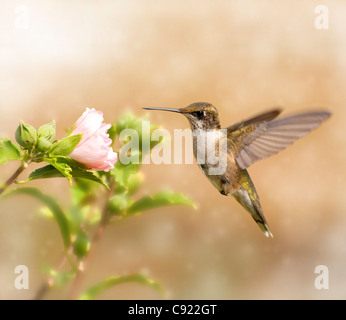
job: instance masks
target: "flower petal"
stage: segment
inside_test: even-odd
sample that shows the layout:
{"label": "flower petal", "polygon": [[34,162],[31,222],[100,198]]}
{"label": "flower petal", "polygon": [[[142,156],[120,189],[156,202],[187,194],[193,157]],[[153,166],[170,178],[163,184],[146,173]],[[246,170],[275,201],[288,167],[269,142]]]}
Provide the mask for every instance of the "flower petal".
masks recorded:
{"label": "flower petal", "polygon": [[94,109],[87,109],[80,118],[79,118],[71,135],[79,134],[83,134],[83,138],[69,156],[76,161],[81,163],[93,170],[104,171],[108,171],[114,167],[114,165],[118,159],[118,155],[113,150],[111,146],[112,141],[109,137],[108,131],[112,126],[109,124],[103,123],[103,113]]}
{"label": "flower petal", "polygon": [[84,133],[84,139],[86,139],[90,136],[94,134],[100,127],[102,124],[104,119],[103,114],[103,113],[94,109],[95,108],[91,109],[87,108],[87,109],[83,114],[77,121],[74,129],[72,133],[72,135]]}

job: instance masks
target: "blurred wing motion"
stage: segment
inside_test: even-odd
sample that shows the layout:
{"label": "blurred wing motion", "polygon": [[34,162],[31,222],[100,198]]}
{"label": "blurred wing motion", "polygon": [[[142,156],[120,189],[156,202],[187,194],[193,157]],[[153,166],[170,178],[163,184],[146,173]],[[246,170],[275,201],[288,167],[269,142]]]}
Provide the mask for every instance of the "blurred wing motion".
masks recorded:
{"label": "blurred wing motion", "polygon": [[323,111],[303,113],[278,119],[275,119],[281,111],[276,109],[228,127],[228,137],[232,142],[233,151],[234,151],[237,163],[241,169],[245,169],[255,162],[262,159],[269,157],[281,151],[298,139],[304,136],[320,125],[322,121],[326,120],[332,113]]}
{"label": "blurred wing motion", "polygon": [[227,127],[228,132],[232,134],[232,135],[236,135],[238,131],[242,131],[246,132],[247,131],[252,129],[250,128],[255,128],[261,123],[270,121],[277,117],[282,111],[281,109],[275,109],[268,111],[255,116],[240,122],[236,123],[231,126]]}

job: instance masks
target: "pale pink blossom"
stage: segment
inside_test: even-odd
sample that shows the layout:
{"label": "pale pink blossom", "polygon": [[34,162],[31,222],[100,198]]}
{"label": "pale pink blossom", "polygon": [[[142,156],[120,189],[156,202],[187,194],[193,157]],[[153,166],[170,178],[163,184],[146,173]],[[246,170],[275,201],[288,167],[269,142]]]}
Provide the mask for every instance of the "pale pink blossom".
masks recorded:
{"label": "pale pink blossom", "polygon": [[83,164],[92,170],[103,171],[108,171],[113,168],[119,156],[113,150],[111,146],[112,142],[107,132],[112,126],[103,122],[104,120],[103,113],[94,109],[87,108],[81,117],[77,121],[71,135],[84,134],[80,142],[69,156],[76,161]]}

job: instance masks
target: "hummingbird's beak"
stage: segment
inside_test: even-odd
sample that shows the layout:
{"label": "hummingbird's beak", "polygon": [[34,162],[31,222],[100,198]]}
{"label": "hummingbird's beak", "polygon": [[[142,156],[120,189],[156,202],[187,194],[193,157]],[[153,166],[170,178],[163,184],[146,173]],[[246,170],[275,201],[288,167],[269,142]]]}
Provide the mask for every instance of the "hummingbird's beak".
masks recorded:
{"label": "hummingbird's beak", "polygon": [[144,108],[142,109],[148,110],[152,110],[167,111],[172,112],[181,113],[180,109],[168,108],[160,108],[150,107],[146,107],[148,108]]}

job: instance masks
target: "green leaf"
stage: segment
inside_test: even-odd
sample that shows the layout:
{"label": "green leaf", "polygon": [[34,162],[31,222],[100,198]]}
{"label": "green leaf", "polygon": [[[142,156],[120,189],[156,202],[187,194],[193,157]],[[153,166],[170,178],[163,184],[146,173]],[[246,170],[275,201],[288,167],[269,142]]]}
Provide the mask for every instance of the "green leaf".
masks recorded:
{"label": "green leaf", "polygon": [[32,196],[40,201],[51,210],[58,225],[63,241],[65,249],[69,247],[71,242],[70,237],[70,231],[69,224],[64,212],[61,208],[57,201],[52,197],[41,192],[38,188],[26,187],[24,188],[18,188],[8,192],[5,196],[22,194]]}
{"label": "green leaf", "polygon": [[45,207],[40,208],[39,213],[38,211],[38,215],[44,218],[46,218],[52,220],[54,219],[54,216],[52,212],[49,208],[45,206]]}
{"label": "green leaf", "polygon": [[110,174],[114,177],[116,184],[126,188],[128,187],[128,180],[130,176],[131,175],[135,173],[140,169],[140,165],[131,163],[127,165],[124,165],[119,162],[121,161],[119,161],[115,164],[114,169],[110,170]]}
{"label": "green leaf", "polygon": [[54,167],[51,165],[47,165],[47,166],[37,169],[30,174],[28,180],[24,182],[27,182],[33,180],[43,179],[50,178],[60,177],[64,177],[64,175]]}
{"label": "green leaf", "polygon": [[70,183],[72,183],[72,179],[71,181],[72,176],[71,171],[72,173],[72,168],[67,164],[63,162],[58,162],[58,159],[56,158],[44,158],[43,160],[46,162],[50,163],[53,167],[57,169],[62,175],[68,179]]}
{"label": "green leaf", "polygon": [[156,208],[164,206],[179,205],[186,205],[191,206],[195,208],[196,207],[194,203],[182,194],[165,191],[161,191],[156,194],[152,196],[145,196],[136,201],[130,205],[127,211],[127,214],[131,215],[139,212]]}
{"label": "green leaf", "polygon": [[117,119],[116,123],[114,127],[116,134],[121,134],[119,133],[125,129],[132,128],[134,129],[138,127],[137,119],[132,113],[128,112],[126,113],[125,113],[119,117]]}
{"label": "green leaf", "polygon": [[83,135],[82,134],[78,134],[78,135],[69,136],[62,139],[56,144],[53,147],[50,152],[51,157],[52,156],[66,156],[70,154],[75,148],[79,143],[81,140]]}
{"label": "green leaf", "polygon": [[[28,180],[24,181],[27,182],[33,180],[43,179],[47,178],[68,177],[69,175],[74,178],[78,178],[85,179],[96,182],[100,184],[109,189],[108,185],[98,176],[96,172],[87,170],[87,168],[81,164],[71,159],[66,158],[62,157],[57,157],[56,164],[60,169],[59,171],[55,166],[51,165],[46,166],[38,169],[32,172],[29,176]],[[53,158],[49,158],[49,162]],[[69,171],[68,167],[69,168],[73,171]],[[47,161],[47,159],[44,160]]]}
{"label": "green leaf", "polygon": [[108,189],[109,189],[108,185],[101,179],[98,172],[92,171],[82,164],[70,158],[65,156],[66,157],[58,156],[57,159],[59,163],[64,163],[71,167],[72,169],[72,177],[77,178],[85,179],[96,182],[103,185],[104,186]]}
{"label": "green leaf", "polygon": [[87,171],[76,168],[72,168],[72,175],[74,178],[78,178],[90,180],[98,183],[101,184],[108,189],[109,189],[109,186],[93,171]]}
{"label": "green leaf", "polygon": [[2,138],[4,139],[0,139],[0,164],[4,164],[8,162],[6,161],[13,160],[21,160],[21,149],[9,139],[7,138]]}
{"label": "green leaf", "polygon": [[124,283],[128,283],[132,282],[151,287],[162,294],[164,292],[162,286],[157,282],[143,275],[139,274],[132,274],[134,275],[119,276],[115,276],[108,278],[92,287],[82,294],[79,298],[81,300],[91,300],[96,298],[100,294],[109,289],[113,287]]}
{"label": "green leaf", "polygon": [[89,203],[95,199],[98,195],[98,190],[99,184],[93,181],[85,179],[75,178],[75,183],[70,189],[71,194],[72,202],[75,206],[84,206],[84,205]]}
{"label": "green leaf", "polygon": [[[144,141],[148,142],[150,149],[160,142],[157,141],[151,141],[150,136],[151,138],[151,133],[160,127],[147,123],[146,122],[147,128],[145,125],[143,128],[144,121],[148,121],[147,118],[138,118],[130,113],[125,113],[118,118],[115,127],[114,132],[118,135],[125,129],[132,129],[137,132],[139,141],[138,150],[141,153],[145,153],[150,150],[142,150],[143,142]],[[126,142],[121,143],[125,144]]]}
{"label": "green leaf", "polygon": [[71,167],[78,168],[82,170],[89,170],[86,166],[74,160],[67,156],[54,156],[54,158],[56,158],[58,162],[62,163],[66,163],[67,164]]}

